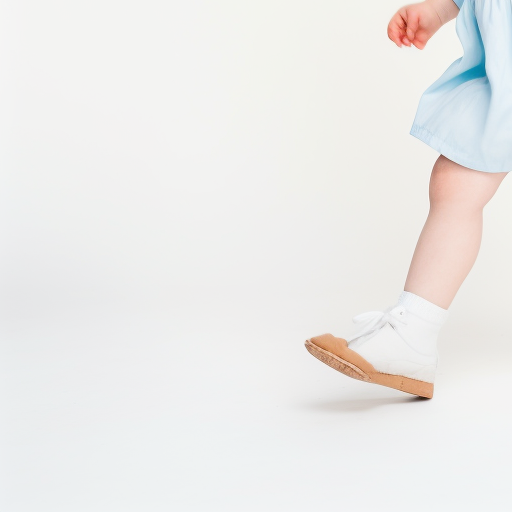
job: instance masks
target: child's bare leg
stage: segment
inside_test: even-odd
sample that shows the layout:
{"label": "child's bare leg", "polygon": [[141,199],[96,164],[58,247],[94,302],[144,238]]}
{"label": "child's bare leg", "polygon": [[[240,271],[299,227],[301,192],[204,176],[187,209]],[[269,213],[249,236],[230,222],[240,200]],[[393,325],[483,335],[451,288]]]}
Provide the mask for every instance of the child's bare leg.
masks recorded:
{"label": "child's bare leg", "polygon": [[495,193],[507,173],[494,173],[472,170],[455,163],[441,155],[433,168],[429,186],[430,212],[417,244],[404,288],[396,303],[383,311],[368,311],[354,317],[356,331],[345,339],[326,334],[306,340],[306,346],[313,355],[325,363],[343,373],[357,379],[384,385],[424,397],[432,397],[437,363],[437,340],[440,329],[447,319],[449,306],[462,283],[474,264],[480,247],[483,221],[483,209]]}
{"label": "child's bare leg", "polygon": [[483,208],[493,196],[507,173],[492,173],[472,170],[462,166],[441,155],[433,167],[429,186],[430,211],[418,241],[412,260],[404,288],[404,290],[416,294],[445,309],[449,307],[458,290],[474,264],[481,244],[483,221]]}

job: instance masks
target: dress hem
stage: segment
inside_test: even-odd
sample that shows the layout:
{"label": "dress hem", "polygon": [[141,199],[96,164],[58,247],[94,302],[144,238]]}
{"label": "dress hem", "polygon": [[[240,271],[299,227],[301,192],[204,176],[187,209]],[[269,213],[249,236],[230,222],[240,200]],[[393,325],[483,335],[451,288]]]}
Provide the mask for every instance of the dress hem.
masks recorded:
{"label": "dress hem", "polygon": [[449,159],[465,167],[475,170],[489,173],[510,172],[510,170],[489,170],[485,164],[477,163],[465,156],[460,154],[457,150],[448,144],[433,133],[425,128],[414,123],[409,133],[413,136],[422,141]]}

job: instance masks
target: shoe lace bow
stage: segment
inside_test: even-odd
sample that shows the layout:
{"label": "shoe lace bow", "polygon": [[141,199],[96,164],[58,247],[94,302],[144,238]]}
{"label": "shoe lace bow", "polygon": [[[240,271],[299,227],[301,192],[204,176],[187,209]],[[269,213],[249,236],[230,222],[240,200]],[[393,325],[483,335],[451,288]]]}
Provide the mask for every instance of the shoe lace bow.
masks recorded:
{"label": "shoe lace bow", "polygon": [[346,341],[351,341],[363,335],[370,334],[382,328],[387,322],[395,329],[399,323],[406,324],[405,313],[405,308],[402,306],[394,306],[382,311],[370,311],[359,314],[353,317],[352,321],[356,324],[354,332]]}

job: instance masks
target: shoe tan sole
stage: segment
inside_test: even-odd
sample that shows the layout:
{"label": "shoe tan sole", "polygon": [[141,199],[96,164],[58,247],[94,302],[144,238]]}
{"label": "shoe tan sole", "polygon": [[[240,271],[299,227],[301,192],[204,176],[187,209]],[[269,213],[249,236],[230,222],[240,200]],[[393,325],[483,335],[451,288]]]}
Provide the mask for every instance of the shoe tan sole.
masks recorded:
{"label": "shoe tan sole", "polygon": [[338,371],[352,378],[366,382],[382,385],[425,398],[432,398],[433,394],[434,384],[405,377],[383,373],[378,371],[367,361],[355,352],[348,348],[346,341],[338,338],[339,341],[345,341],[341,348],[343,353],[340,356],[330,352],[316,345],[310,339],[306,340],[305,345],[308,351],[315,357],[324,363]]}

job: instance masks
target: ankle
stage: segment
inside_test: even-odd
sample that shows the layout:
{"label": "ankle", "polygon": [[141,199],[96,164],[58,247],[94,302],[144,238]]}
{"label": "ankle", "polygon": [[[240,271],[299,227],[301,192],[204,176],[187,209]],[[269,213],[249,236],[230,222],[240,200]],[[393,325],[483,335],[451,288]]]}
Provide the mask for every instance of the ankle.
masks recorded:
{"label": "ankle", "polygon": [[442,327],[446,322],[448,317],[448,310],[440,307],[411,292],[403,291],[398,300],[398,304],[404,307],[407,313],[406,318],[406,325],[400,328],[400,333],[409,345],[420,353],[433,355],[437,353],[437,342],[440,331]]}
{"label": "ankle", "polygon": [[398,299],[398,304],[402,305],[411,313],[437,325],[441,326],[446,322],[449,313],[447,308],[444,308],[414,293],[404,290],[401,293]]}

